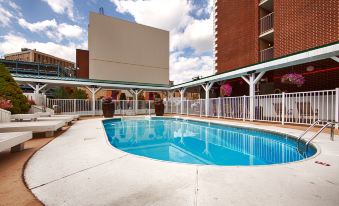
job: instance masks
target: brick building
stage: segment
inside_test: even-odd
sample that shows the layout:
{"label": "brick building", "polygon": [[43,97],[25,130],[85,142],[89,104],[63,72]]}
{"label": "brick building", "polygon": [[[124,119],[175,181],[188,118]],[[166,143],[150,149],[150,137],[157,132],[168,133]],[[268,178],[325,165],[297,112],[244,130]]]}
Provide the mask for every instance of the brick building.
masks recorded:
{"label": "brick building", "polygon": [[[288,55],[309,49],[319,47],[339,41],[339,13],[338,0],[310,0],[306,1],[296,0],[241,0],[235,1],[215,0],[215,49],[216,67],[217,73],[221,73]],[[267,72],[258,85],[258,94],[264,94],[285,91],[289,92],[328,89],[332,89],[339,86],[339,66],[338,59],[328,59],[309,63],[288,68],[283,68],[273,71]],[[305,85],[299,88],[281,84],[280,79],[282,75],[292,72],[299,73],[305,76]],[[247,87],[240,86],[244,83],[241,79],[235,79],[231,81],[234,89],[234,95],[246,95]]]}
{"label": "brick building", "polygon": [[61,66],[59,67],[70,68],[75,68],[75,63],[67,60],[63,59],[44,53],[35,50],[24,48],[22,48],[20,52],[13,53],[7,54],[4,55],[5,60],[11,60],[29,62],[33,62],[45,64],[53,64]]}

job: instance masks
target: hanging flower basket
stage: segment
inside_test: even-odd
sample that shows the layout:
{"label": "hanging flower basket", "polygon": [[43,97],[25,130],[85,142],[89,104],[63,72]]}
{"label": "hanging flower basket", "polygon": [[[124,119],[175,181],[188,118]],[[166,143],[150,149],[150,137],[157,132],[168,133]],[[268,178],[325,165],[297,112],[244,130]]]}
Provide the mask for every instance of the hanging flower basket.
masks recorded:
{"label": "hanging flower basket", "polygon": [[283,75],[281,79],[281,82],[285,84],[297,85],[295,86],[300,87],[305,83],[305,79],[301,74],[295,73],[289,73],[284,75]]}
{"label": "hanging flower basket", "polygon": [[231,96],[232,92],[232,86],[228,83],[223,84],[220,88],[220,89],[222,96]]}

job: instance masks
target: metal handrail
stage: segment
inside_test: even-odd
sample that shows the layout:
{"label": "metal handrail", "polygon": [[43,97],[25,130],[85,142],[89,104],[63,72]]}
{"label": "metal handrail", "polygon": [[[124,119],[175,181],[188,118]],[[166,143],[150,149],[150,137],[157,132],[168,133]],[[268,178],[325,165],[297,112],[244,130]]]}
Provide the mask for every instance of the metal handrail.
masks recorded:
{"label": "metal handrail", "polygon": [[311,139],[307,141],[305,147],[305,152],[307,152],[308,147],[309,143],[313,140],[327,127],[331,125],[331,138],[332,142],[334,139],[334,127],[335,123],[333,122],[327,122],[317,133],[310,138]]}
{"label": "metal handrail", "polygon": [[299,146],[301,138],[305,135],[306,135],[307,132],[311,129],[317,124],[323,120],[318,120],[315,122],[306,130],[298,137],[297,142],[297,148],[299,152]]}

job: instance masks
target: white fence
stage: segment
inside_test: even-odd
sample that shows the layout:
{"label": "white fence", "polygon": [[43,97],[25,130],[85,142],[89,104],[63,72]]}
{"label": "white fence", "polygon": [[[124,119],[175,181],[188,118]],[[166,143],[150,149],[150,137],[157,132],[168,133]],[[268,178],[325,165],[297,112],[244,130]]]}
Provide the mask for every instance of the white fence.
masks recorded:
{"label": "white fence", "polygon": [[[339,98],[338,90],[330,90],[292,93],[288,93],[265,95],[258,95],[254,97],[254,121],[262,121],[287,123],[298,124],[312,124],[315,120],[332,121],[338,121],[339,116],[338,111]],[[204,116],[222,118],[250,120],[250,96],[242,96],[236,97],[213,98],[209,99],[209,108],[208,115],[206,115],[205,108],[205,99],[193,100],[185,100],[181,103],[180,101],[166,102],[166,113],[176,114]],[[180,107],[182,103],[184,107]]]}
{"label": "white fence", "polygon": [[10,122],[11,120],[11,112],[8,111],[3,109],[0,109],[0,122]]}
{"label": "white fence", "polygon": [[[208,111],[206,115],[205,99],[189,100],[179,101],[181,100],[165,101],[165,113],[170,114],[176,114],[189,115],[204,116],[220,118],[226,118],[244,120],[250,120],[250,104],[251,98],[254,98],[254,109],[253,120],[260,121],[275,122],[297,124],[312,124],[315,120],[334,121],[338,122],[339,114],[338,108],[339,106],[339,89],[331,90],[292,93],[273,94],[267,95],[258,95],[254,97],[247,96],[216,98],[209,99]],[[68,114],[91,115],[102,115],[102,100],[95,100],[95,113],[93,109],[92,101],[88,100],[72,99],[47,99],[47,107],[54,109],[56,114]],[[124,100],[120,101],[115,101],[115,115],[149,115],[154,114],[154,101],[140,100],[137,103],[132,100]]]}
{"label": "white fence", "polygon": [[[85,99],[47,99],[47,107],[54,109],[55,114],[68,114],[91,115],[103,115],[102,106],[102,100],[95,100],[95,112],[93,112],[93,105],[91,100]],[[138,109],[135,110],[136,105],[134,100],[120,100],[118,101],[114,101],[115,105],[115,115],[147,115],[154,114],[154,101],[147,101],[139,100],[137,105]]]}
{"label": "white fence", "polygon": [[101,100],[96,100],[95,103],[95,111],[93,112],[93,102],[87,99],[47,99],[46,103],[48,108],[49,108],[53,109],[55,114],[69,114],[90,115],[102,115],[102,104]]}

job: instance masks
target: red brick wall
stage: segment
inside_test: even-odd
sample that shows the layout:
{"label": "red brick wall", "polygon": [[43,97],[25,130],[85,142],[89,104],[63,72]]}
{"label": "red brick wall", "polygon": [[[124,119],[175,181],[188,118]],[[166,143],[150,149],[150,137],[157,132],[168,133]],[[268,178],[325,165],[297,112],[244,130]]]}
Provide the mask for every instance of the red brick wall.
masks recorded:
{"label": "red brick wall", "polygon": [[258,0],[238,0],[234,1],[218,0],[216,4],[217,6],[217,42],[217,55],[217,66],[216,68],[219,73],[255,63],[258,61]]}
{"label": "red brick wall", "polygon": [[77,69],[77,77],[82,78],[89,78],[89,51],[87,50],[76,49],[76,64],[79,69],[78,71]]}
{"label": "red brick wall", "polygon": [[311,48],[334,42],[339,40],[339,20],[338,13],[339,11],[338,0],[274,0],[275,23],[274,26],[274,56],[278,57]]}

